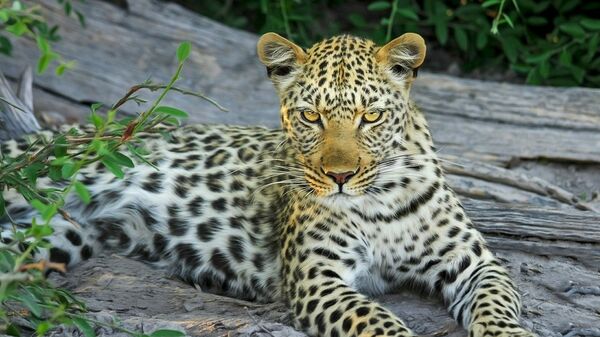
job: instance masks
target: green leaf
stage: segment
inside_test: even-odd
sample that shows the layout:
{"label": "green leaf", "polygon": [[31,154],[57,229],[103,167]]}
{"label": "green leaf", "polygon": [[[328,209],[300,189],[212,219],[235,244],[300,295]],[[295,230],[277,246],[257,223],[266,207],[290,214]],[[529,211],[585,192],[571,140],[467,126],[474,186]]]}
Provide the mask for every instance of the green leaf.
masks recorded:
{"label": "green leaf", "polygon": [[380,11],[388,9],[392,6],[391,5],[388,1],[376,1],[371,3],[370,3],[367,8],[370,11]]}
{"label": "green leaf", "polygon": [[56,214],[57,210],[57,206],[53,204],[49,205],[45,205],[44,203],[37,199],[34,199],[30,201],[31,206],[35,208],[40,214],[42,218],[46,221],[53,217]]}
{"label": "green leaf", "polygon": [[43,74],[47,69],[51,62],[57,58],[59,56],[56,54],[51,52],[49,53],[42,54],[38,60],[37,66],[37,70],[36,70],[38,74]]}
{"label": "green leaf", "polygon": [[96,113],[96,112],[99,108],[103,106],[103,104],[98,102],[96,103],[94,103],[90,105],[90,110],[91,108],[92,113]]}
{"label": "green leaf", "polygon": [[587,42],[587,52],[583,59],[585,61],[584,62],[588,63],[592,61],[596,53],[598,53],[599,49],[600,41],[600,33],[596,33],[592,35],[592,36]]}
{"label": "green leaf", "polygon": [[60,64],[56,67],[55,72],[55,74],[58,76],[62,76],[67,68],[65,64]]}
{"label": "green leaf", "polygon": [[132,168],[135,166],[133,162],[129,157],[125,155],[120,152],[115,152],[113,153],[114,159],[114,161],[122,166],[126,166],[127,167]]}
{"label": "green leaf", "polygon": [[20,292],[16,299],[23,303],[35,317],[41,317],[42,313],[42,309],[40,305],[30,292],[25,290],[25,291]]}
{"label": "green leaf", "polygon": [[527,76],[526,81],[526,83],[534,85],[538,85],[541,84],[542,79],[539,73],[539,71],[538,67],[533,67],[535,68],[532,68]]}
{"label": "green leaf", "polygon": [[511,63],[515,63],[517,60],[519,49],[520,42],[514,37],[510,36],[506,37],[501,39],[502,46],[504,51],[504,53]]}
{"label": "green leaf", "polygon": [[70,16],[72,10],[72,6],[70,2],[68,0],[64,5],[64,9],[66,16]]}
{"label": "green leaf", "polygon": [[43,37],[39,35],[37,37],[36,35],[36,40],[38,48],[41,52],[43,54],[48,54],[51,52],[50,47],[46,39]]}
{"label": "green leaf", "polygon": [[188,58],[191,51],[191,43],[187,41],[185,41],[180,44],[177,49],[177,58],[179,63],[183,62]]}
{"label": "green leaf", "polygon": [[574,22],[568,22],[560,25],[559,28],[562,31],[574,37],[581,37],[585,36],[585,32],[581,26],[578,23]]}
{"label": "green leaf", "polygon": [[437,38],[441,45],[445,45],[447,41],[448,37],[448,29],[447,22],[445,21],[441,21],[441,22],[436,20],[435,25],[435,33]]}
{"label": "green leaf", "polygon": [[485,8],[493,6],[500,4],[501,0],[487,0],[480,5],[484,8]]}
{"label": "green leaf", "polygon": [[486,31],[481,31],[477,33],[476,46],[477,49],[480,50],[484,48],[487,44],[488,40],[488,36]]}
{"label": "green leaf", "polygon": [[54,231],[52,227],[48,225],[36,225],[31,227],[31,232],[34,237],[39,238],[46,237],[52,234]]}
{"label": "green leaf", "polygon": [[62,76],[66,70],[67,70],[71,69],[75,67],[76,63],[75,61],[70,61],[68,62],[63,62],[58,65],[55,70],[56,75],[58,76]]}
{"label": "green leaf", "polygon": [[67,179],[69,178],[75,173],[76,169],[75,165],[72,161],[68,161],[62,166],[61,170],[61,174],[62,178]]}
{"label": "green leaf", "polygon": [[73,323],[80,329],[83,333],[85,337],[95,337],[96,335],[95,331],[94,330],[87,321],[83,319],[78,317],[74,317],[73,319]]}
{"label": "green leaf", "polygon": [[44,322],[39,323],[37,327],[36,328],[36,332],[38,336],[42,336],[46,335],[47,331],[48,331],[53,327],[51,323],[47,321],[42,321]]}
{"label": "green leaf", "polygon": [[553,52],[554,51],[548,51],[546,52],[541,54],[531,55],[526,57],[525,60],[527,63],[531,63],[536,64],[540,63],[549,59]]}
{"label": "green leaf", "polygon": [[419,18],[417,14],[413,9],[409,8],[401,8],[397,9],[398,16],[399,14],[400,16],[411,20],[418,21]]}
{"label": "green leaf", "polygon": [[106,157],[101,160],[101,161],[107,169],[111,171],[116,177],[120,178],[124,178],[124,174],[123,170],[119,167],[120,166]]}
{"label": "green leaf", "polygon": [[520,6],[519,8],[518,1],[516,0],[512,0],[513,5],[518,13],[521,13]]}
{"label": "green leaf", "polygon": [[150,334],[150,337],[181,337],[185,336],[185,333],[177,330],[161,329],[157,330],[156,330]]}
{"label": "green leaf", "polygon": [[168,106],[160,106],[156,108],[154,112],[158,113],[162,113],[174,116],[180,118],[187,118],[188,114],[185,112],[176,108]]}
{"label": "green leaf", "polygon": [[0,35],[0,53],[10,56],[12,52],[13,47],[11,41],[7,38],[3,36]]}
{"label": "green leaf", "polygon": [[582,26],[587,29],[593,31],[600,30],[600,19],[596,19],[584,18],[579,21]]}
{"label": "green leaf", "polygon": [[563,65],[568,66],[572,64],[572,56],[570,52],[565,48],[561,51],[559,58],[559,62]]}
{"label": "green leaf", "polygon": [[581,84],[582,83],[585,76],[585,71],[584,69],[573,65],[569,68],[573,77],[577,82],[579,84]]}
{"label": "green leaf", "polygon": [[137,158],[144,163],[158,170],[158,169],[155,165],[150,162],[145,158],[144,159],[144,154],[147,154],[147,151],[143,148],[138,148],[134,147],[131,143],[126,143],[127,147],[130,152]]}
{"label": "green leaf", "polygon": [[56,138],[53,150],[55,157],[58,158],[63,157],[67,155],[68,144],[65,137],[61,135]]}
{"label": "green leaf", "polygon": [[107,113],[107,121],[108,123],[112,123],[115,119],[115,118],[117,111],[118,110],[110,109]]}
{"label": "green leaf", "polygon": [[61,168],[58,166],[50,166],[48,170],[48,176],[54,181],[60,181],[62,178]]}
{"label": "green leaf", "polygon": [[180,120],[174,117],[169,117],[165,119],[164,119],[163,123],[170,125],[176,126],[180,126],[181,124]]}
{"label": "green leaf", "polygon": [[507,14],[503,13],[503,17],[507,23],[508,23],[510,27],[514,29],[514,25],[511,19]]}
{"label": "green leaf", "polygon": [[103,118],[95,113],[93,113],[90,115],[90,119],[93,124],[97,129],[101,129],[105,124],[105,122]]}
{"label": "green leaf", "polygon": [[86,27],[86,23],[84,15],[80,12],[79,11],[75,11],[75,13],[79,22],[81,26],[85,28]]}
{"label": "green leaf", "polygon": [[467,51],[468,47],[468,38],[466,32],[461,28],[455,28],[454,31],[454,36],[457,43],[460,49],[464,50],[462,51]]}
{"label": "green leaf", "polygon": [[0,22],[4,23],[8,21],[10,17],[8,9],[0,9]]}
{"label": "green leaf", "polygon": [[22,21],[18,21],[13,24],[6,27],[5,30],[17,36],[21,36],[27,32],[29,31],[26,24]]}
{"label": "green leaf", "polygon": [[12,272],[14,268],[15,264],[15,255],[14,255],[8,251],[4,250],[0,250],[0,271],[5,272]]}

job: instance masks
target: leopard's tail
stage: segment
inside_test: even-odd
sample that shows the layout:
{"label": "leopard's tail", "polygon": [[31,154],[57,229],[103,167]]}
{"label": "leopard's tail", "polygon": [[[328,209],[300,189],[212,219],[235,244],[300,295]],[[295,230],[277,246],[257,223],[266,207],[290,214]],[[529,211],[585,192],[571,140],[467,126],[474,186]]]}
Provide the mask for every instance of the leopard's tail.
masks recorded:
{"label": "leopard's tail", "polygon": [[[167,265],[168,258],[163,254],[165,242],[164,238],[160,233],[164,231],[162,224],[162,214],[158,214],[159,207],[153,207],[153,202],[141,198],[139,193],[120,191],[107,183],[102,186],[102,191],[93,191],[100,186],[92,187],[92,201],[86,205],[75,195],[69,197],[64,207],[65,212],[56,215],[49,221],[54,233],[44,238],[50,243],[50,247],[38,249],[34,252],[34,259],[66,264],[69,268],[106,250],[114,252],[158,265]],[[33,221],[40,225],[44,223],[38,212],[17,192],[10,190],[3,193],[6,204],[6,214],[0,218],[0,238],[3,248],[24,251],[28,246],[27,242],[19,244],[14,241],[15,233],[30,228]],[[123,184],[122,180],[114,184]]]}

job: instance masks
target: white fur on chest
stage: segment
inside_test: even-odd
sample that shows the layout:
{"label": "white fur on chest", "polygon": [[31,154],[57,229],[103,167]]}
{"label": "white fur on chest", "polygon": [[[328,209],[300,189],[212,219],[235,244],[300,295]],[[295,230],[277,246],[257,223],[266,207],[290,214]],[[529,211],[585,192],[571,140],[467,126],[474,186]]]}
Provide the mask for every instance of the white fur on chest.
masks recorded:
{"label": "white fur on chest", "polygon": [[[389,292],[411,276],[400,272],[396,269],[413,256],[423,254],[426,248],[422,243],[430,234],[430,230],[423,230],[424,226],[431,220],[431,210],[427,204],[414,213],[405,215],[401,219],[389,223],[383,222],[366,223],[356,214],[350,215],[351,221],[362,224],[361,228],[367,248],[367,263],[356,270],[354,287],[361,292],[370,295],[376,295]],[[376,214],[376,209],[365,209],[365,214]]]}

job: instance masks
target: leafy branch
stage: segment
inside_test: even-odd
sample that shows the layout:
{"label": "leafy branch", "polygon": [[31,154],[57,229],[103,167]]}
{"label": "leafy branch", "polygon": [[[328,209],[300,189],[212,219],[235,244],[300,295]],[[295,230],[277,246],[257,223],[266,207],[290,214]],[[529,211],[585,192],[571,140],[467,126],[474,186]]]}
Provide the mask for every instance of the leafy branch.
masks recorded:
{"label": "leafy branch", "polygon": [[[26,229],[16,223],[5,206],[4,196],[0,192],[0,217],[6,215],[14,227],[11,238],[2,238],[4,242],[0,246],[0,328],[11,335],[19,335],[22,328],[15,325],[9,317],[16,315],[28,322],[27,326],[34,327],[37,335],[41,336],[57,325],[62,324],[78,327],[87,337],[94,337],[94,325],[107,326],[137,337],[180,337],[183,333],[172,330],[159,330],[147,335],[112,324],[108,324],[87,318],[84,314],[86,306],[67,292],[53,287],[43,278],[47,269],[64,270],[64,265],[43,261],[35,261],[34,253],[40,249],[50,249],[47,239],[53,233],[52,220],[58,215],[78,226],[75,220],[62,208],[70,195],[74,193],[85,203],[91,202],[91,196],[84,183],[79,181],[79,172],[93,163],[100,162],[117,177],[123,178],[126,170],[136,164],[129,156],[137,158],[139,162],[147,163],[140,145],[139,133],[164,132],[163,124],[178,124],[180,119],[187,117],[187,112],[160,104],[171,91],[204,98],[203,95],[175,87],[191,49],[190,42],[183,42],[177,49],[177,70],[166,85],[144,83],[134,86],[102,116],[98,112],[100,104],[92,104],[90,119],[93,125],[82,129],[73,129],[51,136],[30,137],[30,146],[15,158],[0,154],[0,191],[14,190],[21,194],[39,214]],[[122,105],[131,100],[141,102],[133,94],[142,89],[159,92],[153,102],[135,118],[116,119]],[[61,187],[41,189],[37,184],[37,178],[47,176]],[[222,109],[213,99],[207,100]]]}
{"label": "leafy branch", "polygon": [[[6,37],[3,32],[8,33],[16,38],[29,37],[34,39],[40,52],[36,69],[39,74],[44,73],[52,63],[57,63],[55,70],[55,74],[59,76],[63,74],[67,70],[72,68],[76,65],[74,61],[65,60],[62,55],[53,50],[52,43],[56,41],[60,38],[58,34],[58,26],[50,26],[43,15],[42,6],[38,4],[28,5],[24,2],[20,0],[0,0],[0,53],[10,56],[13,48],[11,40]],[[62,5],[66,15],[75,14],[79,20],[81,25],[85,27],[85,17],[78,11],[73,9],[72,0],[58,0]]]}

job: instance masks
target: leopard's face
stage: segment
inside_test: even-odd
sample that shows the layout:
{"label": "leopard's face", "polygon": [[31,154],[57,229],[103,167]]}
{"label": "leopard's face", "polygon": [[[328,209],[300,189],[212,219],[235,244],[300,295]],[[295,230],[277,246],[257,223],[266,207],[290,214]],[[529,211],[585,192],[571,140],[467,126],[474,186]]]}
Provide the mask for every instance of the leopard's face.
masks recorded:
{"label": "leopard's face", "polygon": [[259,54],[280,96],[282,125],[298,155],[298,160],[304,179],[315,194],[322,197],[342,194],[355,196],[364,194],[372,188],[378,175],[385,174],[389,162],[402,147],[404,127],[409,109],[408,91],[414,77],[413,72],[423,61],[425,50],[423,40],[417,34],[406,34],[382,47],[378,47],[371,41],[350,36],[339,36],[318,43],[306,51],[277,35],[271,33],[263,36],[258,45]]}

